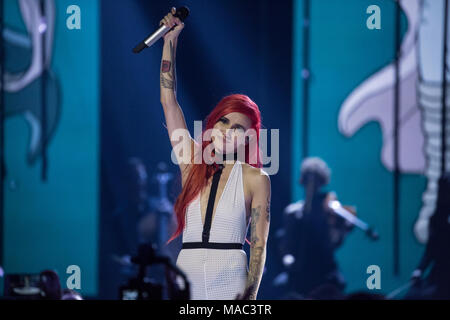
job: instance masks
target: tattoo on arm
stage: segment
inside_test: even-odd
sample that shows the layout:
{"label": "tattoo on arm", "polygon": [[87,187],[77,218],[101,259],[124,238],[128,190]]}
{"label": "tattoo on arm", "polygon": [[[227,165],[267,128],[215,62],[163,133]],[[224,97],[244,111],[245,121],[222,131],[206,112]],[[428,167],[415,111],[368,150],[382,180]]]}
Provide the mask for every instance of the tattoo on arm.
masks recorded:
{"label": "tattoo on arm", "polygon": [[255,300],[258,289],[259,283],[262,273],[264,248],[257,243],[261,240],[257,237],[256,230],[256,226],[259,219],[261,215],[261,205],[256,208],[252,208],[251,225],[251,242],[250,255],[249,270],[247,280],[246,288],[252,287],[249,297],[250,300]]}
{"label": "tattoo on arm", "polygon": [[[169,50],[170,56],[170,60],[163,60],[161,66],[160,79],[160,83],[161,87],[169,89],[173,89],[176,93],[176,79],[175,60],[174,58],[175,54],[175,50],[172,41],[169,42],[170,52]],[[163,75],[166,74],[167,76]]]}
{"label": "tattoo on arm", "polygon": [[252,208],[251,219],[251,245],[253,246],[257,245],[256,244],[259,240],[256,233],[256,226],[260,216],[261,206],[256,207],[258,208]]}
{"label": "tattoo on arm", "polygon": [[161,75],[160,79],[161,85],[163,88],[172,89],[173,89],[173,85],[174,85],[173,81],[168,79]]}
{"label": "tattoo on arm", "polygon": [[267,200],[266,212],[266,216],[267,222],[270,222],[270,197],[268,197]]}
{"label": "tattoo on arm", "polygon": [[171,62],[167,60],[163,60],[162,63],[162,73],[166,73],[170,71],[171,63]]}
{"label": "tattoo on arm", "polygon": [[251,254],[249,266],[249,270],[246,288],[252,286],[252,290],[249,297],[251,301],[256,299],[256,294],[258,290],[259,280],[261,276],[262,270],[262,259],[264,248],[262,247],[252,247],[251,250]]}

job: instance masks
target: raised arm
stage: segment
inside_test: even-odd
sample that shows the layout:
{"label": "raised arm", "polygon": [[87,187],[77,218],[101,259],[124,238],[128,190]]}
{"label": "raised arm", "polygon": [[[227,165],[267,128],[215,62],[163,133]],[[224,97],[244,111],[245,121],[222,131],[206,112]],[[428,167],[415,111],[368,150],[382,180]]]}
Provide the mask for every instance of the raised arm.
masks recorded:
{"label": "raised arm", "polygon": [[251,208],[251,239],[250,254],[249,271],[247,280],[246,289],[251,288],[249,299],[251,300],[255,300],[258,292],[264,268],[266,257],[266,245],[268,236],[270,221],[270,203],[271,193],[270,178],[265,172],[261,171],[253,175],[252,180],[252,186],[253,192]]}
{"label": "raised arm", "polygon": [[160,25],[164,24],[170,27],[175,27],[165,35],[160,70],[160,100],[163,107],[165,119],[169,137],[177,158],[183,178],[183,184],[186,174],[188,163],[183,163],[178,150],[190,150],[194,152],[193,148],[195,143],[188,131],[182,110],[177,100],[176,95],[177,84],[176,77],[176,52],[178,41],[178,37],[181,31],[184,27],[184,23],[172,15],[177,11],[172,7],[172,11],[161,20]]}

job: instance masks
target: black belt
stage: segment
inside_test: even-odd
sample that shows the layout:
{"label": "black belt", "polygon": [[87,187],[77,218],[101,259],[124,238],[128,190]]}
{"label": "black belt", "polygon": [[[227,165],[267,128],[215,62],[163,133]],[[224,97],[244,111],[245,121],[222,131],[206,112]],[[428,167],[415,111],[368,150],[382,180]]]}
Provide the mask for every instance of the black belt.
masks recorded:
{"label": "black belt", "polygon": [[207,243],[201,242],[186,242],[182,244],[182,249],[195,249],[199,248],[220,249],[238,249],[242,250],[243,248],[243,244],[239,243],[221,243],[205,242]]}
{"label": "black belt", "polygon": [[202,238],[202,242],[186,242],[182,244],[182,249],[210,248],[213,249],[243,249],[243,244],[239,243],[215,243],[209,242],[210,231],[211,227],[212,217],[215,199],[218,185],[223,168],[223,166],[219,164],[219,169],[214,173],[212,182],[211,189],[208,201],[207,210],[205,218],[205,222],[203,227]]}

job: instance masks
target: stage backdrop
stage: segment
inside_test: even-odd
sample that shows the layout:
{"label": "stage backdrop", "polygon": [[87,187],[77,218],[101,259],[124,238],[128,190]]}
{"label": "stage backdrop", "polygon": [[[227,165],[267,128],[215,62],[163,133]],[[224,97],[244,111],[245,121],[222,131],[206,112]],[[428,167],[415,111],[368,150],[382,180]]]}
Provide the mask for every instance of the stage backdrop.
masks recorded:
{"label": "stage backdrop", "polygon": [[[42,135],[41,94],[40,87],[42,83],[42,60],[38,57],[43,44],[35,33],[39,31],[39,1],[25,1],[21,12],[18,1],[8,0],[5,3],[6,33],[6,71],[20,76],[15,81],[7,82],[6,93],[6,166],[3,258],[5,273],[37,273],[45,269],[57,270],[64,288],[69,275],[65,273],[68,266],[77,265],[81,270],[81,293],[86,296],[95,295],[97,291],[98,209],[99,75],[99,3],[92,0],[65,0],[51,1],[46,13],[48,24],[48,34],[53,34],[45,44],[46,60],[50,64],[47,76],[47,132]],[[66,21],[69,16],[66,9],[71,5],[78,5],[81,9],[81,29],[68,29]],[[39,147],[45,136],[48,140],[48,163],[47,182],[41,179],[42,160]],[[52,3],[55,9],[52,15]]]}
{"label": "stage backdrop", "polygon": [[[338,0],[311,0],[310,65],[311,71],[308,139],[309,145],[309,155],[322,157],[332,169],[332,177],[329,189],[335,190],[342,203],[356,206],[359,217],[376,227],[381,237],[378,242],[372,242],[360,231],[355,229],[337,253],[338,262],[348,282],[347,292],[366,288],[367,266],[378,265],[381,270],[381,289],[376,293],[387,293],[406,282],[420,259],[423,248],[414,236],[413,227],[421,207],[421,196],[425,187],[425,178],[419,173],[402,172],[400,179],[400,206],[399,255],[400,268],[399,276],[394,276],[393,235],[393,174],[382,160],[383,137],[382,132],[382,121],[377,121],[378,110],[366,110],[366,121],[350,135],[345,135],[344,124],[338,124],[340,112],[346,98],[366,79],[391,63],[394,57],[395,13],[394,1],[351,0],[343,2]],[[293,106],[293,141],[294,149],[292,167],[292,197],[294,201],[303,197],[303,192],[297,184],[297,175],[302,157],[302,122],[303,98],[301,72],[303,51],[302,36],[303,1],[297,0],[294,5]],[[365,24],[370,15],[366,11],[370,5],[377,5],[381,11],[381,29],[369,30]],[[408,27],[406,16],[402,11],[401,27],[403,38]],[[410,96],[415,97],[415,90],[402,90]],[[413,160],[416,155],[405,153],[401,160],[409,157]],[[388,118],[394,110],[387,108]],[[376,107],[385,107],[381,101]],[[392,104],[388,99],[386,103]]]}

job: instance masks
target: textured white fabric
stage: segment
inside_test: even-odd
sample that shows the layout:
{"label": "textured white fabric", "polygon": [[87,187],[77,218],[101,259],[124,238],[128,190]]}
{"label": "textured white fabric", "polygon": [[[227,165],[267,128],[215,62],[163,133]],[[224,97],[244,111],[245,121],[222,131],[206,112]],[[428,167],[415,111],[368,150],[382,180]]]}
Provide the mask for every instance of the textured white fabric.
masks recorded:
{"label": "textured white fabric", "polygon": [[[236,295],[244,292],[248,272],[246,251],[238,249],[220,249],[200,248],[198,249],[182,249],[178,256],[176,264],[185,273],[191,285],[191,300],[233,300]],[[242,169],[242,162],[236,161],[233,166],[224,189],[218,201],[212,220],[209,242],[228,243],[244,243],[248,227],[246,220],[245,200],[243,188]],[[200,196],[197,196],[186,209],[186,222],[183,234],[183,242],[201,242],[203,227],[200,206]]]}

